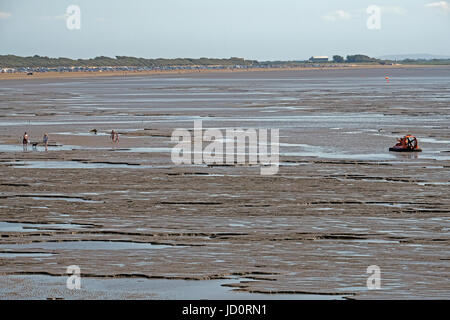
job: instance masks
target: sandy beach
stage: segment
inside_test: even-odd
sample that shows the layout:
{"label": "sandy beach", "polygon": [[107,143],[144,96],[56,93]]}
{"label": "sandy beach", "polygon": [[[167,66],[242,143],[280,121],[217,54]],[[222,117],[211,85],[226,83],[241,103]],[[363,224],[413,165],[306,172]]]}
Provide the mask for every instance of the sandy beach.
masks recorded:
{"label": "sandy beach", "polygon": [[[0,75],[0,127],[0,295],[3,299],[24,298],[148,298],[161,299],[182,298],[192,291],[196,298],[239,299],[263,298],[286,299],[449,299],[450,155],[450,67],[381,67],[351,68],[180,73],[176,72],[129,74],[68,74]],[[178,128],[192,129],[194,120],[202,120],[204,128],[276,128],[280,130],[280,167],[277,175],[261,177],[258,165],[176,165],[171,160],[171,133]],[[408,133],[416,134],[423,152],[419,154],[398,154],[387,152],[399,137]],[[79,264],[86,285],[80,293],[65,289],[66,267]],[[22,152],[21,137],[26,130],[33,141],[41,141],[44,133],[49,132],[50,146],[47,153],[42,146]],[[369,265],[380,266],[382,278],[382,290],[369,290],[366,285]],[[114,145],[108,137],[112,129],[119,131],[120,142]]]}
{"label": "sandy beach", "polygon": [[221,73],[264,72],[286,71],[327,70],[336,70],[359,69],[386,69],[388,70],[402,68],[432,68],[435,66],[419,65],[404,65],[400,64],[392,66],[391,65],[355,64],[338,64],[334,66],[306,67],[272,68],[259,68],[239,69],[235,68],[225,69],[209,69],[187,70],[166,70],[144,71],[122,72],[117,71],[101,72],[36,72],[32,75],[28,75],[25,73],[0,73],[0,80],[21,80],[44,79],[84,78],[99,77],[127,77],[136,76],[140,77],[144,76],[165,75],[195,74],[198,73]]}

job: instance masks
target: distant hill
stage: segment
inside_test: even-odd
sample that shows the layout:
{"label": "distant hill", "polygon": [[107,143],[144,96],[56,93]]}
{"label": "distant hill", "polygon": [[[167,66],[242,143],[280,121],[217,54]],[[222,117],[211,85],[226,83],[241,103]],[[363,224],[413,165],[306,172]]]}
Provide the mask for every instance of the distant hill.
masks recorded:
{"label": "distant hill", "polygon": [[423,53],[425,54],[402,54],[386,55],[377,57],[378,59],[387,60],[396,60],[398,61],[407,59],[418,60],[423,60],[444,59],[450,59],[450,55],[446,56],[447,55],[435,55],[429,54]]}

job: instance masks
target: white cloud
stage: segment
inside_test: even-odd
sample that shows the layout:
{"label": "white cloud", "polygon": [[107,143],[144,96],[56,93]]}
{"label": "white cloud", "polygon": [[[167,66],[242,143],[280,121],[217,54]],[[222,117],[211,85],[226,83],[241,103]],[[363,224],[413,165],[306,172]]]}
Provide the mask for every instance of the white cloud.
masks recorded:
{"label": "white cloud", "polygon": [[450,13],[450,3],[446,1],[438,1],[440,2],[435,2],[424,5],[429,8],[437,8],[441,10],[445,13]]}
{"label": "white cloud", "polygon": [[330,12],[323,16],[321,17],[324,19],[330,21],[347,20],[351,19],[351,14],[343,10],[335,10],[337,11]]}
{"label": "white cloud", "polygon": [[1,12],[0,10],[0,19],[6,19],[10,17],[11,15],[11,13],[5,12]]}
{"label": "white cloud", "polygon": [[58,20],[64,20],[68,18],[68,14],[67,13],[60,15],[52,17],[55,19]]}
{"label": "white cloud", "polygon": [[69,14],[60,14],[62,15],[52,16],[40,16],[37,18],[44,20],[63,20],[67,19],[68,15]]}
{"label": "white cloud", "polygon": [[405,15],[407,14],[407,10],[405,8],[398,6],[382,6],[381,8],[381,12],[383,13],[401,15]]}

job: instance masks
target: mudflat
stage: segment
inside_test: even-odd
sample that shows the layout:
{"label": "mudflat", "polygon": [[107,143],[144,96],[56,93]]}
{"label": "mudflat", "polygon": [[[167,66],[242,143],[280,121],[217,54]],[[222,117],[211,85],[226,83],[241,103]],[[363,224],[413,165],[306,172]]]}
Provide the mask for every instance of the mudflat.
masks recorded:
{"label": "mudflat", "polygon": [[[364,299],[393,298],[450,298],[449,228],[450,224],[450,67],[363,68],[331,70],[288,70],[284,71],[166,74],[73,78],[16,79],[0,82],[0,295],[4,298],[90,298],[94,297],[163,298],[186,297],[179,292],[196,291],[196,297],[234,298],[233,294],[259,295],[270,298],[341,298]],[[261,176],[259,167],[254,165],[176,165],[171,160],[173,129],[193,129],[194,120],[202,120],[204,128],[257,128],[280,129],[280,166],[277,175]],[[411,154],[388,152],[396,138],[409,133],[416,135],[424,152]],[[86,283],[83,294],[66,290],[66,267],[77,264]],[[33,141],[40,141],[46,131],[50,138],[49,152],[44,152],[42,146],[22,151],[21,137],[26,130]],[[378,265],[381,271],[381,290],[368,290],[367,266]],[[114,144],[108,137],[112,129],[119,131],[120,141]],[[177,294],[167,289],[171,286],[167,279],[180,288]]]}

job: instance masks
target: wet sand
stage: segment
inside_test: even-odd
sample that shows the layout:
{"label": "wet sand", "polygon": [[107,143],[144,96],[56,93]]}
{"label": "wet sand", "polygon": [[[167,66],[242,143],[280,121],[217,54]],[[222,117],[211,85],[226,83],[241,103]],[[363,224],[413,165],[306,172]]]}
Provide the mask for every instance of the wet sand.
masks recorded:
{"label": "wet sand", "polygon": [[[387,299],[450,298],[449,270],[450,182],[450,68],[445,67],[333,70],[302,70],[230,73],[167,74],[129,77],[92,77],[80,79],[37,79],[33,81],[13,80],[1,82],[0,93],[0,297],[5,298],[86,298],[96,296],[106,298],[179,298],[192,291],[197,298],[232,298],[240,292],[251,298],[252,293],[274,298],[316,298]],[[273,176],[260,176],[259,166],[237,166],[175,165],[170,161],[171,133],[176,128],[191,129],[198,118],[206,128],[280,128],[280,172]],[[419,154],[396,154],[387,151],[396,138],[407,133],[416,134],[423,152]],[[67,265],[78,264],[88,287],[72,295],[64,291]],[[41,140],[43,133],[48,131],[52,145],[46,153],[40,145],[36,151],[21,152],[20,138],[26,130],[34,141]],[[377,264],[381,269],[381,290],[368,290],[366,268]],[[108,134],[112,128],[120,133],[120,143],[112,146]],[[152,282],[161,290],[153,290],[151,281],[173,281],[174,291],[165,290],[172,284]],[[209,283],[207,290],[198,291],[199,280]],[[149,283],[136,285],[137,279]],[[97,135],[88,132],[95,127]]]}

